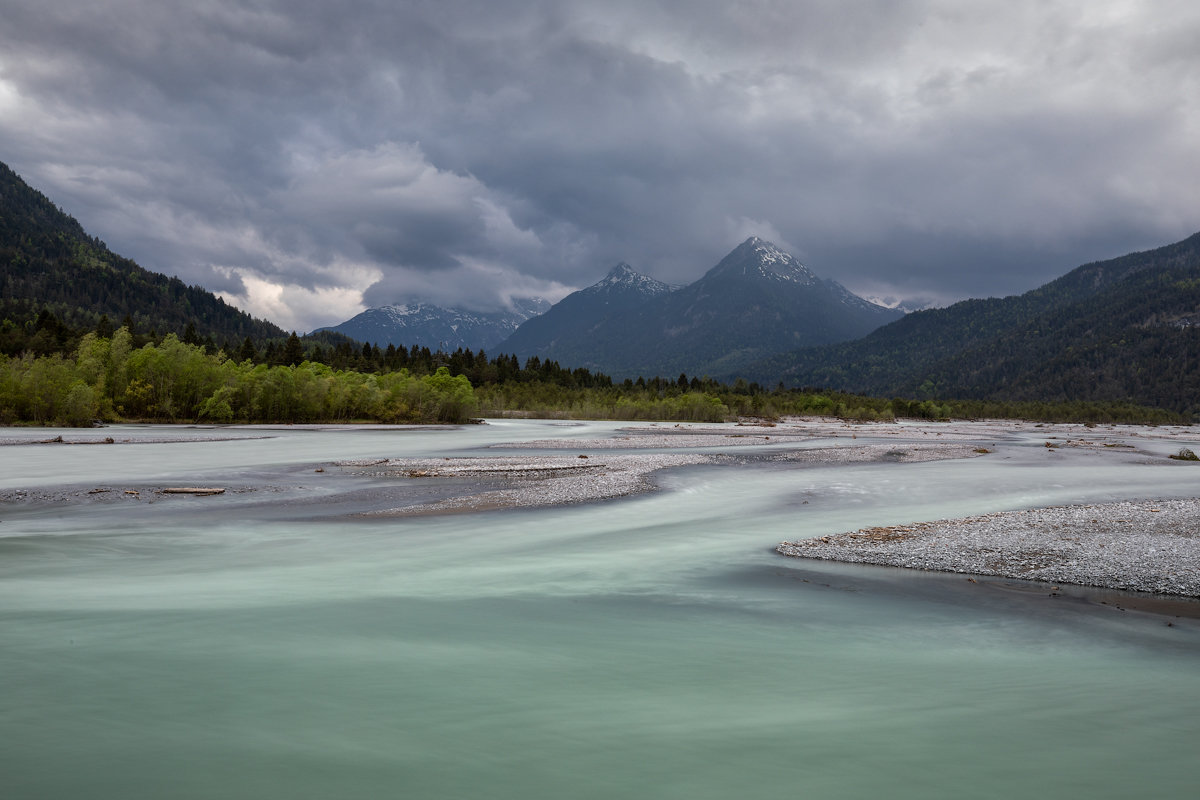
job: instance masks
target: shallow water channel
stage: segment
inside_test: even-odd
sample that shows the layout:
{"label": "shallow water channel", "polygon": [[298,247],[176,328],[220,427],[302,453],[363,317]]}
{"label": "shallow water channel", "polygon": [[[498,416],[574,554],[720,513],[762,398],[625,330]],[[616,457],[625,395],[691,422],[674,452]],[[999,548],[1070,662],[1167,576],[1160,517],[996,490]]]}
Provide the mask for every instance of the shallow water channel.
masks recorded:
{"label": "shallow water channel", "polygon": [[[657,475],[661,491],[599,503],[436,516],[362,519],[353,512],[442,496],[457,484],[346,473],[332,464],[339,459],[522,454],[523,448],[487,446],[553,437],[610,437],[622,424],[497,421],[489,425],[437,430],[113,427],[98,431],[11,431],[8,438],[114,437],[115,445],[16,444],[0,450],[0,796],[15,798],[614,798],[1073,797],[1191,797],[1200,781],[1200,620],[1120,609],[1120,602],[1011,581],[786,559],[772,550],[783,539],[1058,503],[1197,496],[1200,472],[1164,458],[1179,445],[1138,440],[1141,454],[1112,459],[1045,449],[1043,435],[987,436],[985,457],[923,463],[777,464],[752,460],[785,444],[720,450],[752,457],[748,464],[687,467]],[[161,496],[156,487],[227,486],[220,497]],[[860,438],[804,441],[805,447],[867,443]]]}

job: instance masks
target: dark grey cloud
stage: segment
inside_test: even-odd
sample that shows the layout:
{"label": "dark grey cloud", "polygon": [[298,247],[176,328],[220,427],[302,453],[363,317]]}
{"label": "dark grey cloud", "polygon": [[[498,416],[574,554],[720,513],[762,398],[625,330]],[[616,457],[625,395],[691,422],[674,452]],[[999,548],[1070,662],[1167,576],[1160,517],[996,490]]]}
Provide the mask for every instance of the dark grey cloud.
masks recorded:
{"label": "dark grey cloud", "polygon": [[0,157],[122,254],[221,292],[253,312],[300,329],[339,322],[363,306],[415,299],[492,309],[529,292],[555,297],[597,279],[619,259],[670,282],[692,281],[752,232],[786,245],[818,272],[866,294],[925,302],[1024,291],[1081,263],[1179,239],[1200,228],[1195,138],[1200,127],[1200,10],[1185,2],[945,2],[941,0],[756,0],[735,4],[705,0],[355,2],[198,0],[183,6],[136,0],[34,4],[0,0]]}

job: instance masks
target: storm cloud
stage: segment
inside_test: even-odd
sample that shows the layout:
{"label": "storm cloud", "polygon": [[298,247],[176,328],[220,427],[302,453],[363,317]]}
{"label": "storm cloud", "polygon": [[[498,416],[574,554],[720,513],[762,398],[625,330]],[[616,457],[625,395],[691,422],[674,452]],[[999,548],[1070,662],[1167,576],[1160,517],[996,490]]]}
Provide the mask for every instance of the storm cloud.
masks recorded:
{"label": "storm cloud", "polygon": [[493,310],[515,296],[538,294],[553,299],[596,280],[620,259],[666,282],[689,283],[751,233],[775,240],[815,270],[865,295],[922,304],[1025,291],[1082,263],[1178,240],[1200,229],[1200,50],[1200,8],[1191,2],[878,0],[589,2],[509,0],[418,2],[275,2],[107,0],[45,4],[0,0],[0,158],[118,252],[216,291],[248,311],[299,331],[339,322],[367,306],[416,299]]}

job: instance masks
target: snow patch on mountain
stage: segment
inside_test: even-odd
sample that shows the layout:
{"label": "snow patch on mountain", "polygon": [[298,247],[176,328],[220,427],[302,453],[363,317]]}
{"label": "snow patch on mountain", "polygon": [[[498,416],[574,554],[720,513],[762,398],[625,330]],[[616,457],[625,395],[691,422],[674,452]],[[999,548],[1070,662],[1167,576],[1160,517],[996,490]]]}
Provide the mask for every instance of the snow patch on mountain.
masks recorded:
{"label": "snow patch on mountain", "polygon": [[319,329],[342,333],[359,341],[382,345],[420,346],[451,351],[460,347],[475,350],[494,347],[526,320],[547,310],[551,304],[542,298],[514,298],[510,309],[494,312],[480,312],[459,308],[448,308],[422,302],[410,302],[371,308],[338,325]]}
{"label": "snow patch on mountain", "polygon": [[871,294],[862,296],[870,302],[881,307],[900,311],[906,314],[918,311],[945,307],[949,302],[937,298],[927,297],[914,297],[902,298],[891,295],[880,295]]}

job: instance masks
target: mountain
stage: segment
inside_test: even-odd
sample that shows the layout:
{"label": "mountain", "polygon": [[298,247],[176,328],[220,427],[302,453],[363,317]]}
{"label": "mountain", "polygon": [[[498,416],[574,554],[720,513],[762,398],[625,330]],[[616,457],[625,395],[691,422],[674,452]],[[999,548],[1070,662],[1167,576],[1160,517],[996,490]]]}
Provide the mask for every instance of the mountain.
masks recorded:
{"label": "mountain", "polygon": [[512,300],[512,310],[486,313],[454,308],[447,308],[425,303],[412,303],[371,308],[336,326],[321,328],[313,332],[330,331],[340,333],[357,340],[381,345],[423,346],[448,352],[461,348],[473,350],[491,350],[522,323],[551,307],[543,298],[520,298]]}
{"label": "mountain", "polygon": [[520,356],[535,355],[619,376],[688,374],[736,377],[742,367],[764,357],[803,345],[831,343],[859,337],[903,314],[865,301],[834,281],[821,279],[790,255],[766,241],[751,236],[697,281],[673,292],[659,292],[630,307],[588,317],[573,325],[570,309],[556,314],[557,306],[544,316],[555,314],[562,322],[550,335],[513,337],[500,345],[501,350],[511,348]]}
{"label": "mountain", "polygon": [[522,323],[498,348],[500,352],[517,354],[525,359],[531,356],[555,359],[554,352],[565,353],[562,363],[572,363],[570,353],[587,344],[594,328],[608,319],[631,311],[651,300],[671,292],[675,287],[636,272],[627,264],[621,261],[601,281],[566,297],[541,315],[533,317]]}
{"label": "mountain", "polygon": [[1080,267],[1051,282],[1017,297],[966,300],[946,308],[915,312],[856,341],[830,347],[812,348],[769,358],[751,367],[747,377],[879,395],[929,396],[1031,401],[1129,401],[1192,413],[1200,412],[1200,233],[1178,243]]}
{"label": "mountain", "polygon": [[0,318],[18,327],[30,325],[45,308],[60,322],[76,328],[94,328],[103,314],[116,326],[128,315],[139,330],[183,334],[191,324],[197,336],[239,342],[248,336],[258,340],[287,337],[287,333],[271,323],[247,315],[201,287],[185,285],[180,279],[146,270],[134,262],[111,252],[103,242],[88,235],[79,223],[22,180],[8,166],[0,163]]}

